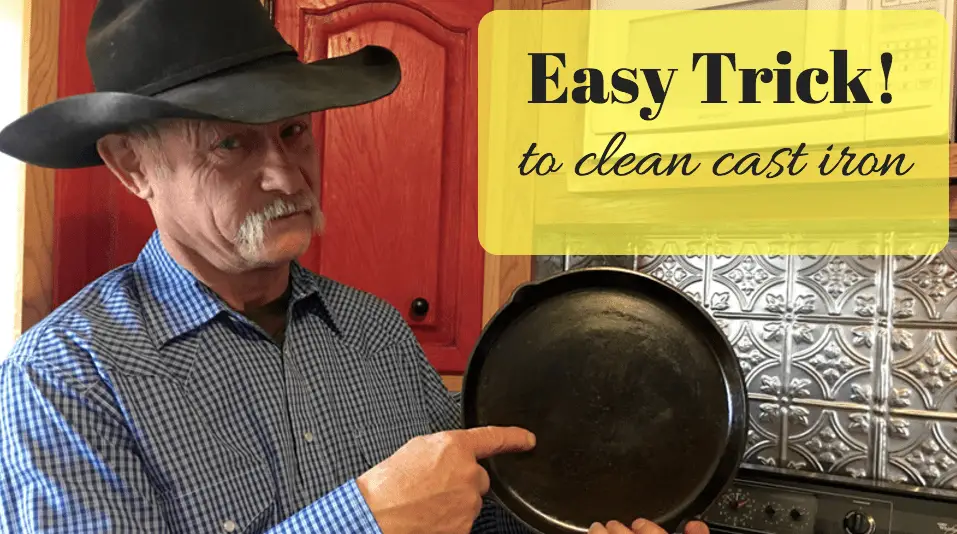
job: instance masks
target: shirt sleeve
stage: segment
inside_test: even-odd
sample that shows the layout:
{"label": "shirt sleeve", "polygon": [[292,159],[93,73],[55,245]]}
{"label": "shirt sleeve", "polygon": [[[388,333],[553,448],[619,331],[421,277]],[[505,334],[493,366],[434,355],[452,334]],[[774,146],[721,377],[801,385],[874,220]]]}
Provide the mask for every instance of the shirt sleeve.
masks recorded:
{"label": "shirt sleeve", "polygon": [[[104,532],[115,534],[172,534],[174,530],[161,510],[157,493],[150,481],[134,440],[117,406],[105,386],[7,360],[0,368],[0,532],[59,534],[90,534]],[[348,532],[380,534],[380,530],[353,479],[269,530],[269,534],[297,534],[303,532],[336,533]]]}
{"label": "shirt sleeve", "polygon": [[357,485],[356,480],[352,479],[302,510],[268,532],[268,534],[297,534],[308,532],[335,534],[344,533],[381,534],[380,529]]}
{"label": "shirt sleeve", "polygon": [[97,390],[72,377],[57,376],[51,371],[7,361],[0,370],[0,422],[2,429],[0,464],[0,530],[25,533],[72,533],[83,534],[101,531],[120,533],[147,532],[166,534],[169,530],[158,507],[154,505],[156,496],[137,455],[136,447],[113,404]]}

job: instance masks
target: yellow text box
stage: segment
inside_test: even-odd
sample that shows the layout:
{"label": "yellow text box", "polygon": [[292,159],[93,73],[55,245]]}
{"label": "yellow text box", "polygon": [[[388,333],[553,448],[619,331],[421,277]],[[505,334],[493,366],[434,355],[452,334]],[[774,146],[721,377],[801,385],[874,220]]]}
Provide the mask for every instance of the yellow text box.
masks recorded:
{"label": "yellow text box", "polygon": [[950,35],[943,16],[928,10],[855,11],[611,11],[492,11],[481,21],[479,41],[479,240],[492,254],[659,254],[667,246],[687,254],[711,254],[717,242],[723,250],[799,254],[871,254],[934,253],[942,249],[948,238]]}

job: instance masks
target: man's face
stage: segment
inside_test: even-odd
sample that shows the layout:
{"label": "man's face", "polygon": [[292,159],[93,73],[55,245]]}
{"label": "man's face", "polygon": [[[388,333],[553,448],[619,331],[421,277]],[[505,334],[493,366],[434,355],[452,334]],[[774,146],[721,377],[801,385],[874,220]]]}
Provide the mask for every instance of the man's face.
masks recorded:
{"label": "man's face", "polygon": [[178,121],[163,129],[159,140],[151,145],[154,149],[140,150],[143,168],[159,169],[148,177],[151,205],[158,224],[165,232],[221,267],[245,269],[274,265],[290,261],[306,251],[314,233],[322,229],[323,217],[318,204],[319,168],[310,117],[306,115],[266,125],[247,125],[193,121]]}

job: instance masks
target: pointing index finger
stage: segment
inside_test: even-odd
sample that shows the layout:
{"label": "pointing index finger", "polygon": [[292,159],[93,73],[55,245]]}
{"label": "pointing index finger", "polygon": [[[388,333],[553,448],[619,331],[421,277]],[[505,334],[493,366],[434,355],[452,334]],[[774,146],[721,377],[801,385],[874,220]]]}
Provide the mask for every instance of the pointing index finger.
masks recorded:
{"label": "pointing index finger", "polygon": [[466,446],[475,455],[476,459],[483,459],[500,454],[528,451],[535,446],[535,436],[529,431],[519,427],[486,426],[467,429],[458,431]]}

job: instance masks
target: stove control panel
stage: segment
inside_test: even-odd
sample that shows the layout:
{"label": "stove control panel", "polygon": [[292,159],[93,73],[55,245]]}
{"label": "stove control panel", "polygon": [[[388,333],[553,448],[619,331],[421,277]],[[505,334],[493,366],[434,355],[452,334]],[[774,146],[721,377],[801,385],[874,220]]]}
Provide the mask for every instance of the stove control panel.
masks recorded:
{"label": "stove control panel", "polygon": [[801,492],[783,491],[775,488],[741,482],[737,482],[720,496],[702,518],[710,524],[756,531],[795,534],[815,534],[814,529],[815,520],[818,514],[818,499],[814,494]]}
{"label": "stove control panel", "polygon": [[858,496],[829,491],[738,481],[720,496],[702,518],[712,526],[726,528],[731,532],[749,532],[773,534],[891,534],[892,502],[878,499],[862,499]]}
{"label": "stove control panel", "polygon": [[711,526],[712,534],[957,534],[957,496],[930,495],[898,489],[864,488],[835,483],[828,484],[755,475],[747,478],[740,477],[717,499],[701,518]]}

